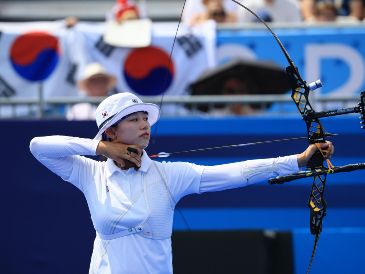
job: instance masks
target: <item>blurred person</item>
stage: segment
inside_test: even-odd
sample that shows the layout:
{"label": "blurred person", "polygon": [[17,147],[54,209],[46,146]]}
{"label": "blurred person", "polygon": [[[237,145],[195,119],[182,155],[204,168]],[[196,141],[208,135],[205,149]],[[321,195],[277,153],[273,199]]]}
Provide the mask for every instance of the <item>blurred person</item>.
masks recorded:
{"label": "blurred person", "polygon": [[116,22],[120,23],[126,20],[129,20],[138,19],[142,16],[140,16],[140,12],[138,7],[133,1],[129,0],[117,0],[116,4],[113,6],[112,10],[112,14],[113,18]]}
{"label": "blurred person", "polygon": [[321,1],[315,4],[314,13],[316,23],[317,22],[333,22],[337,20],[337,14],[338,12],[336,6],[333,4],[334,3]]}
{"label": "blurred person", "polygon": [[315,21],[315,6],[316,0],[301,0],[300,3],[300,7],[302,16],[304,21]]}
{"label": "blurred person", "polygon": [[[86,66],[84,71],[82,77],[78,83],[78,87],[81,93],[87,97],[105,97],[109,95],[115,89],[117,81],[115,76],[107,72],[104,67],[97,63],[91,63]],[[92,104],[88,103],[79,103],[74,105],[67,111],[66,118],[69,120],[91,120],[95,119],[95,114],[96,106]]]}
{"label": "blurred person", "polygon": [[316,5],[323,3],[330,3],[336,7],[337,11],[337,15],[341,16],[341,20],[346,21],[359,21],[364,19],[365,11],[365,0],[301,0],[301,12],[304,20],[309,22],[316,21]]}
{"label": "blurred person", "polygon": [[361,21],[364,19],[365,15],[365,0],[347,0],[349,1],[344,1],[344,6],[347,10],[348,8],[348,16],[350,17],[354,20]]}
{"label": "blurred person", "polygon": [[[300,8],[299,4],[297,0],[248,0],[243,2],[243,4],[259,15],[263,20],[267,22],[282,23],[291,22],[289,23],[297,22],[301,22],[302,20],[300,12]],[[243,22],[247,23],[252,22],[258,22],[257,18],[247,11],[243,10],[239,13],[239,22]]]}
{"label": "blurred person", "polygon": [[191,18],[188,22],[189,25],[197,25],[202,23],[208,20],[213,20],[218,23],[233,23],[237,22],[237,17],[236,13],[226,10],[223,0],[202,0],[203,5],[204,7],[204,11],[197,13],[191,17]]}
{"label": "blurred person", "polygon": [[[206,8],[204,4],[203,5],[203,0],[186,0],[186,2],[184,10],[182,17],[182,21],[187,24],[192,20],[192,18],[199,14],[203,14],[206,10]],[[230,0],[224,0],[222,1],[223,3],[224,9],[226,12],[235,14],[237,12],[238,8],[236,4]]]}
{"label": "blurred person", "polygon": [[[265,108],[261,105],[253,104],[231,103],[233,104],[228,104],[223,106],[217,107],[210,111],[209,114],[213,114],[214,116],[229,115],[233,115],[237,116],[257,114],[261,112]],[[250,90],[255,89],[254,86],[255,84],[242,78],[232,77],[226,80],[223,86],[221,95],[248,95]]]}
{"label": "blurred person", "polygon": [[[97,134],[93,139],[57,135],[33,138],[30,143],[30,149],[35,158],[53,172],[79,189],[85,196],[96,233],[90,265],[89,273],[100,274],[162,273],[173,274],[171,236],[175,206],[180,199],[187,195],[243,187],[265,181],[272,177],[293,173],[306,165],[318,147],[311,145],[302,153],[283,157],[253,160],[213,166],[204,166],[186,162],[159,162],[151,160],[146,151],[151,135],[151,128],[159,118],[159,107],[154,104],[143,103],[138,97],[130,93],[119,93],[106,98],[98,107],[96,112]],[[333,145],[329,142],[321,144],[322,149],[329,158],[334,150]],[[104,155],[108,159],[103,162],[84,157],[88,155]]]}
{"label": "blurred person", "polygon": [[73,28],[79,21],[79,19],[77,17],[73,16],[69,16],[64,19],[64,23],[67,29],[68,28]]}

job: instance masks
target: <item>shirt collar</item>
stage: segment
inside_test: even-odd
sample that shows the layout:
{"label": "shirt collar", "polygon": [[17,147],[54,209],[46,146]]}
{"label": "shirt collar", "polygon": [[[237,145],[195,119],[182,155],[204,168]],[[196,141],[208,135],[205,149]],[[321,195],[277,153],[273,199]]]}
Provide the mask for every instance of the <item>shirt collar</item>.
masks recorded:
{"label": "shirt collar", "polygon": [[[113,175],[114,173],[123,172],[127,172],[127,173],[131,172],[135,172],[134,168],[130,168],[129,170],[123,170],[118,167],[114,162],[113,160],[108,158],[106,162],[106,166],[107,176],[109,177]],[[143,150],[143,153],[141,161],[141,166],[138,171],[145,172],[143,173],[147,172],[152,162],[152,161],[147,154],[145,150]]]}

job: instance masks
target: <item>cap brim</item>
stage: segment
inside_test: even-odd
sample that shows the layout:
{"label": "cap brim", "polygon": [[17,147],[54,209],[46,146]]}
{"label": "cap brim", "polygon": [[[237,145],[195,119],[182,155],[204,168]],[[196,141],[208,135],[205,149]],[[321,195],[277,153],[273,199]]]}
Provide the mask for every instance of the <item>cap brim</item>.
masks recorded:
{"label": "cap brim", "polygon": [[103,132],[108,128],[124,117],[130,114],[137,112],[147,112],[148,114],[148,120],[150,124],[151,127],[153,125],[158,121],[159,117],[160,111],[159,107],[155,104],[149,103],[138,103],[140,104],[135,104],[128,107],[119,112],[109,121],[100,128],[97,134],[94,138],[96,140],[101,140]]}

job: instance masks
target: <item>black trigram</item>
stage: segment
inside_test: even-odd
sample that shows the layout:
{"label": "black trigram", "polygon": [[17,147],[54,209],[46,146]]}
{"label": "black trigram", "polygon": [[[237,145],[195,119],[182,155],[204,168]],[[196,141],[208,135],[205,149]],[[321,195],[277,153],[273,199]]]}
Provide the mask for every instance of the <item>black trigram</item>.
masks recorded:
{"label": "black trigram", "polygon": [[108,57],[111,55],[115,48],[115,47],[108,44],[104,42],[103,36],[100,36],[99,40],[96,42],[95,47],[97,49],[105,56]]}
{"label": "black trigram", "polygon": [[74,64],[71,64],[68,72],[66,78],[66,82],[71,83],[69,84],[74,85],[76,84],[75,75],[78,67],[77,64],[73,63]]}
{"label": "black trigram", "polygon": [[203,48],[203,46],[202,44],[197,37],[192,34],[188,34],[177,38],[177,40],[178,44],[182,47],[188,57],[191,58]]}
{"label": "black trigram", "polygon": [[16,93],[16,92],[1,76],[0,79],[0,97],[10,97],[15,95]]}

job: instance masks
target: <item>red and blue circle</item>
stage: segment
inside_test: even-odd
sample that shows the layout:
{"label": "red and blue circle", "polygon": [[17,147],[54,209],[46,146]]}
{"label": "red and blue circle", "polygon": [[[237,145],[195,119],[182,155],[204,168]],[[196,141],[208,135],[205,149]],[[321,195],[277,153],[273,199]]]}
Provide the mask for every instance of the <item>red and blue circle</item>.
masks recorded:
{"label": "red and blue circle", "polygon": [[126,82],[131,89],[136,93],[146,96],[160,95],[164,93],[171,85],[174,77],[175,71],[172,60],[166,52],[160,48],[153,46],[144,48],[134,49],[129,53],[125,61],[123,73]]}
{"label": "red and blue circle", "polygon": [[11,63],[15,71],[22,77],[32,82],[42,81],[48,78],[52,73],[56,67],[59,61],[60,51],[58,38],[46,32],[40,31],[33,31],[21,35],[15,39],[10,48],[10,54],[9,54]]}

